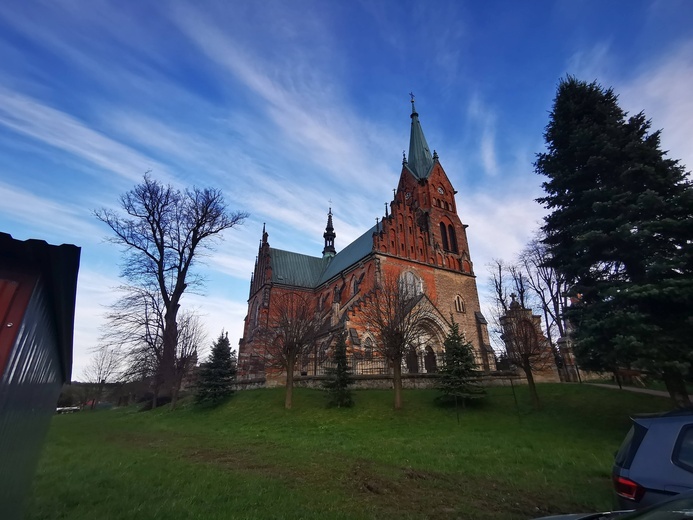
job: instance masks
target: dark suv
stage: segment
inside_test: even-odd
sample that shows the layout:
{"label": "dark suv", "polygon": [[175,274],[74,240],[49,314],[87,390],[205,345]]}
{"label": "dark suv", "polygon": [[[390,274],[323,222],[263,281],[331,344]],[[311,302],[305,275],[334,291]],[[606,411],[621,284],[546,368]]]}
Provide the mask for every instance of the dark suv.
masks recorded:
{"label": "dark suv", "polygon": [[680,410],[661,414],[641,415],[632,418],[633,424],[616,455],[612,475],[619,508],[630,509],[648,506],[678,493],[693,489],[693,410]]}

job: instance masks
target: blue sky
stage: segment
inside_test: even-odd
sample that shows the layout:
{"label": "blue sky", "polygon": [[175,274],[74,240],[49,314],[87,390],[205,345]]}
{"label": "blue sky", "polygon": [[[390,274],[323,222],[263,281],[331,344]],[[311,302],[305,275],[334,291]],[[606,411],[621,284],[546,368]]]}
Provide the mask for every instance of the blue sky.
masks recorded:
{"label": "blue sky", "polygon": [[202,314],[211,340],[224,327],[235,346],[241,334],[250,278],[264,221],[271,246],[320,256],[328,206],[333,208],[338,251],[372,225],[392,197],[409,137],[409,91],[413,91],[424,132],[456,189],[459,215],[468,228],[471,253],[485,305],[486,264],[494,258],[512,259],[536,229],[544,211],[533,199],[541,195],[541,178],[533,172],[534,155],[544,147],[542,136],[558,80],[567,73],[613,87],[628,112],[644,110],[656,128],[663,128],[663,147],[690,168],[693,158],[693,1],[612,0],[507,2],[445,1],[167,1],[143,0],[136,2],[6,0],[0,3],[0,230],[20,239],[39,238],[55,244],[73,243],[82,247],[75,331],[74,379],[79,379],[98,340],[102,317],[119,281],[120,250],[105,241],[108,230],[92,216],[93,209],[117,206],[118,196],[140,181],[145,171],[174,186],[213,186],[222,189],[231,208],[251,213],[244,227],[229,231],[200,271],[209,279],[204,294],[188,294],[182,304]]}

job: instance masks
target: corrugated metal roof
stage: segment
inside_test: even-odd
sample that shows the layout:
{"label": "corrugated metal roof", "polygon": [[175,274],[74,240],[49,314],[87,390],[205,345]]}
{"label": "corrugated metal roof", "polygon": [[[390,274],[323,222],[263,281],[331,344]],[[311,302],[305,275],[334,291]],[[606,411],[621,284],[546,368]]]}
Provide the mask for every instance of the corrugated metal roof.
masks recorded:
{"label": "corrugated metal roof", "polygon": [[74,317],[77,281],[80,257],[80,248],[72,245],[53,246],[41,240],[32,240],[20,241],[5,233],[0,233],[0,267],[7,269],[15,269],[21,272],[31,268],[39,271],[44,282],[57,327],[57,340],[59,347],[64,381],[70,381],[72,365]]}

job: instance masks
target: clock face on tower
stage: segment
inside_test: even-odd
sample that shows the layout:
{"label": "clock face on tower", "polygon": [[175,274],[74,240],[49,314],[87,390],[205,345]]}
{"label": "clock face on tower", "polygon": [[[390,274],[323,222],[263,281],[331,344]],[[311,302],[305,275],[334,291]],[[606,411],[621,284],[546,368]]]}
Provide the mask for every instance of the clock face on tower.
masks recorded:
{"label": "clock face on tower", "polygon": [[410,199],[411,198],[411,194],[410,192],[406,192],[405,197],[406,199]]}
{"label": "clock face on tower", "polygon": [[438,187],[438,190],[437,190],[439,194],[442,194],[440,195],[444,194],[444,191],[442,187]]}

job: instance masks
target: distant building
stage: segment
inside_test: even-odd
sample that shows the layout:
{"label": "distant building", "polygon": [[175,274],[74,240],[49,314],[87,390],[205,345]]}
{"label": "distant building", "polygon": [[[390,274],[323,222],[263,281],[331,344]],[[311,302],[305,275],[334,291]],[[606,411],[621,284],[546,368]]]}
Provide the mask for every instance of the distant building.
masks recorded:
{"label": "distant building", "polygon": [[20,241],[0,232],[0,511],[3,519],[22,519],[24,502],[31,485],[43,442],[63,384],[70,381],[72,366],[73,332],[76,287],[80,253],[80,248],[71,245],[53,246],[38,240]]}
{"label": "distant building", "polygon": [[558,362],[560,358],[558,352],[554,352],[541,327],[541,316],[533,314],[532,309],[524,308],[516,299],[516,294],[511,294],[511,301],[506,312],[499,319],[502,332],[501,338],[504,342],[509,361],[518,368],[525,368],[530,367],[534,379],[540,381],[559,381]]}
{"label": "distant building", "polygon": [[346,331],[348,350],[356,373],[381,373],[388,368],[378,364],[376,338],[359,319],[364,307],[369,305],[376,280],[383,276],[396,276],[414,291],[422,293],[430,300],[433,310],[425,323],[426,335],[419,344],[411,346],[403,367],[403,373],[420,373],[435,372],[442,361],[443,343],[452,316],[474,347],[479,366],[486,371],[495,369],[494,356],[489,341],[486,321],[481,312],[475,277],[467,240],[466,227],[458,216],[454,190],[435,152],[430,152],[412,99],[411,128],[409,154],[403,160],[400,179],[392,200],[378,223],[338,253],[335,244],[336,234],[330,209],[327,218],[322,256],[311,256],[277,249],[270,246],[268,233],[264,227],[251,284],[243,336],[239,343],[239,379],[268,378],[268,384],[281,384],[281,376],[266,374],[262,360],[263,347],[257,334],[272,309],[273,303],[282,292],[299,291],[313,298],[317,308],[329,315],[327,327],[312,356],[303,360],[297,370],[306,375],[319,374],[321,364],[326,358],[335,331]]}

